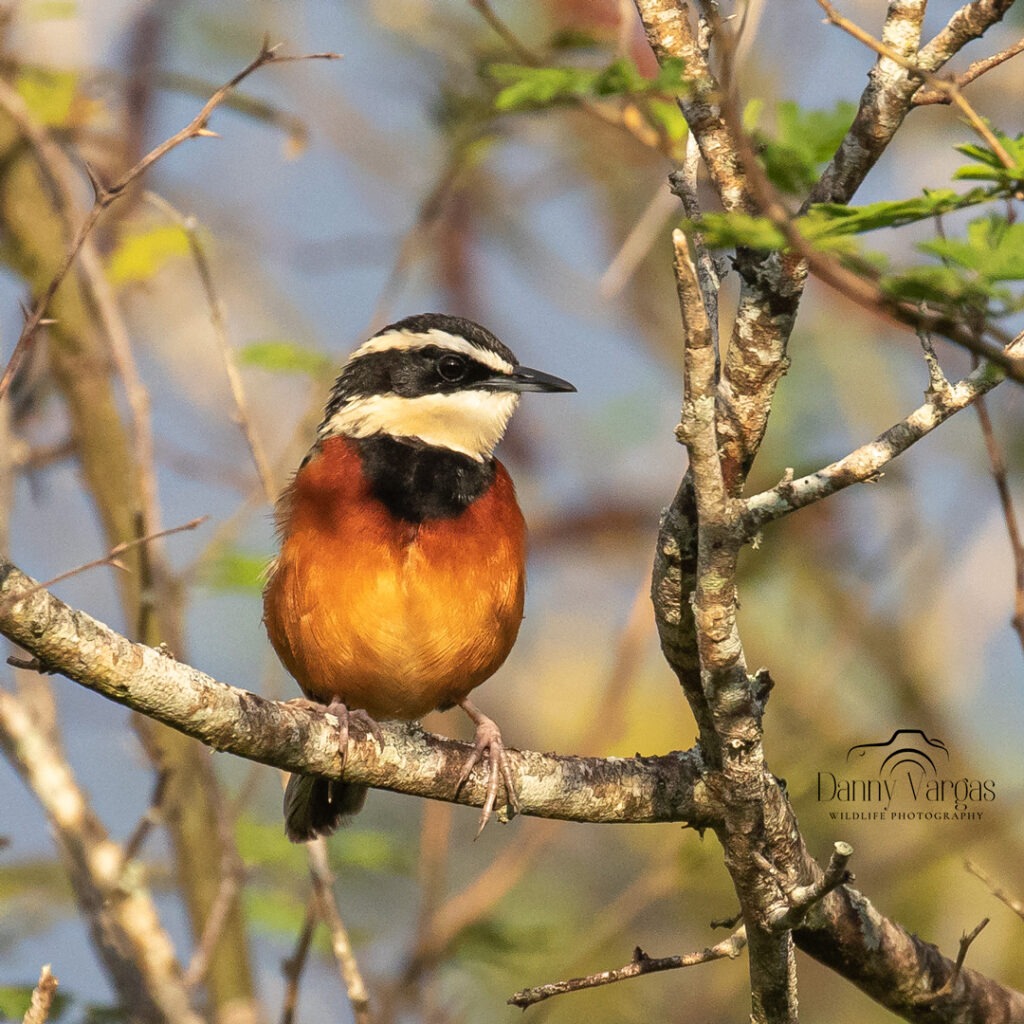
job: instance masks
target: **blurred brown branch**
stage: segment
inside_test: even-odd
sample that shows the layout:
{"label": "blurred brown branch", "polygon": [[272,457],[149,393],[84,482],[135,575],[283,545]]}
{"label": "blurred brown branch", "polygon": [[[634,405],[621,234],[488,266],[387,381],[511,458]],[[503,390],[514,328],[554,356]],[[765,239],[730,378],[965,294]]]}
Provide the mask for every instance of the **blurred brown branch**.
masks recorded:
{"label": "blurred brown branch", "polygon": [[260,52],[250,63],[216,91],[206,102],[196,116],[183,128],[159,144],[109,186],[100,182],[91,169],[86,166],[94,191],[93,205],[78,229],[58,270],[28,315],[17,343],[0,381],[0,400],[4,396],[12,378],[39,328],[53,296],[66,276],[75,259],[103,212],[155,163],[176,147],[194,138],[217,136],[207,126],[211,115],[237,85],[255,71],[268,64],[311,59],[336,59],[341,55],[333,53],[320,53],[294,57],[278,54],[278,48],[265,41]]}
{"label": "blurred brown branch", "polygon": [[58,749],[39,728],[16,697],[0,689],[0,748],[43,806],[68,870],[69,878],[83,916],[92,933],[104,969],[123,1005],[132,1009],[133,1018],[145,1024],[202,1024],[193,1011],[170,940],[163,928],[148,889],[139,874],[125,875],[123,851],[107,834]]}
{"label": "blurred brown branch", "polygon": [[965,864],[966,869],[982,881],[988,888],[994,897],[1003,903],[1024,921],[1024,900],[1015,897],[995,882],[988,873],[973,861],[967,860]]}

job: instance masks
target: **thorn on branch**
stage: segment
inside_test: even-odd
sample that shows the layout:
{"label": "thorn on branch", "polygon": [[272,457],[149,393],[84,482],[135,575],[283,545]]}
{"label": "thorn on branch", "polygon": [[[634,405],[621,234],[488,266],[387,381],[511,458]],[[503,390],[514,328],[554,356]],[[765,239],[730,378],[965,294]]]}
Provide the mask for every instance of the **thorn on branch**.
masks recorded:
{"label": "thorn on branch", "polygon": [[735,928],[742,919],[742,911],[738,911],[736,914],[726,918],[718,919],[713,919],[710,923],[710,927],[714,929],[728,928],[731,929]]}
{"label": "thorn on branch", "polygon": [[59,674],[59,669],[51,667],[47,665],[37,657],[34,656],[26,659],[11,655],[7,657],[6,663],[14,668],[46,675]]}

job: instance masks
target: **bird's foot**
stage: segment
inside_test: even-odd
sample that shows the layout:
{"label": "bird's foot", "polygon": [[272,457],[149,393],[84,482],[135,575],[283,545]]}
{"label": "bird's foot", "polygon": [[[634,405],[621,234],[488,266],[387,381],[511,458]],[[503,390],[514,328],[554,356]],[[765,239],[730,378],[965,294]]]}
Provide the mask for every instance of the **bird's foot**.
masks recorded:
{"label": "bird's foot", "polygon": [[354,722],[360,726],[366,735],[372,735],[378,746],[378,750],[382,752],[384,748],[384,739],[378,723],[363,709],[357,708],[350,710],[345,703],[339,700],[333,700],[326,708],[326,712],[338,718],[339,724],[339,745],[342,755],[342,766],[347,759],[347,751],[350,729],[350,725]]}
{"label": "bird's foot", "polygon": [[372,735],[376,742],[380,751],[384,750],[384,738],[378,723],[363,709],[349,709],[345,703],[336,699],[327,705],[305,698],[294,698],[286,703],[315,711],[330,714],[337,718],[339,723],[339,746],[343,768],[347,758],[348,743],[350,732],[350,725],[353,721],[358,724],[367,735]]}
{"label": "bird's foot", "polygon": [[518,813],[520,808],[517,792],[499,728],[495,722],[481,712],[467,699],[459,703],[473,721],[476,728],[474,749],[465,764],[456,788],[456,794],[468,780],[474,768],[486,756],[489,766],[485,800],[482,809],[478,830],[475,838],[479,837],[491,816],[497,801],[499,786],[504,785],[507,803],[513,814]]}

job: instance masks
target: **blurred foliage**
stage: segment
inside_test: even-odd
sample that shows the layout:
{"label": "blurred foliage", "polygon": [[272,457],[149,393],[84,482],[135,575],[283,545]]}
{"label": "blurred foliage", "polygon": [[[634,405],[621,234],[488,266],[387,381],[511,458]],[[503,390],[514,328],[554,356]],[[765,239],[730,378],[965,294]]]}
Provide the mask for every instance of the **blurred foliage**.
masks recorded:
{"label": "blurred foliage", "polygon": [[267,339],[251,343],[239,349],[237,356],[240,365],[253,367],[276,373],[297,373],[316,377],[321,376],[330,368],[331,362],[325,355],[286,339]]}
{"label": "blurred foliage", "polygon": [[29,67],[20,71],[15,84],[33,117],[43,126],[54,128],[64,127],[69,124],[79,87],[79,75],[73,72],[34,67]]}
{"label": "blurred foliage", "polygon": [[113,284],[120,286],[151,281],[169,261],[188,255],[190,250],[188,235],[181,227],[174,225],[147,226],[141,231],[125,234],[107,258],[107,274]]}
{"label": "blurred foliage", "polygon": [[743,124],[759,150],[759,154],[770,180],[782,193],[800,195],[809,191],[832,156],[852,123],[857,108],[855,104],[844,100],[837,102],[831,110],[805,109],[795,101],[782,101],[774,107],[774,129],[771,133],[760,125],[767,105],[763,98],[756,98],[747,104],[743,113]]}
{"label": "blurred foliage", "polygon": [[222,545],[205,558],[202,571],[202,580],[205,586],[214,591],[262,592],[268,561],[267,555],[245,551],[230,545]]}
{"label": "blurred foliage", "polygon": [[562,102],[577,101],[584,98],[602,98],[616,96],[636,97],[651,94],[660,94],[671,99],[683,90],[683,62],[679,59],[667,58],[655,78],[646,78],[630,60],[619,58],[604,68],[594,69],[579,67],[536,67],[523,65],[495,63],[487,66],[487,74],[502,87],[494,100],[495,109],[502,112],[539,108]]}

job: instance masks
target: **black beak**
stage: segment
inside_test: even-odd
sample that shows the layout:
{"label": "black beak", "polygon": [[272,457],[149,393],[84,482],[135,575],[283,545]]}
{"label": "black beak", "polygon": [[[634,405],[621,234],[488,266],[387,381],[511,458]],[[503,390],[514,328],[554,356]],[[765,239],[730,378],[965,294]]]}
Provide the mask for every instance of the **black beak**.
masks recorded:
{"label": "black beak", "polygon": [[510,375],[500,374],[487,379],[474,386],[482,386],[489,389],[519,392],[577,392],[575,386],[563,379],[529,367],[517,365]]}

